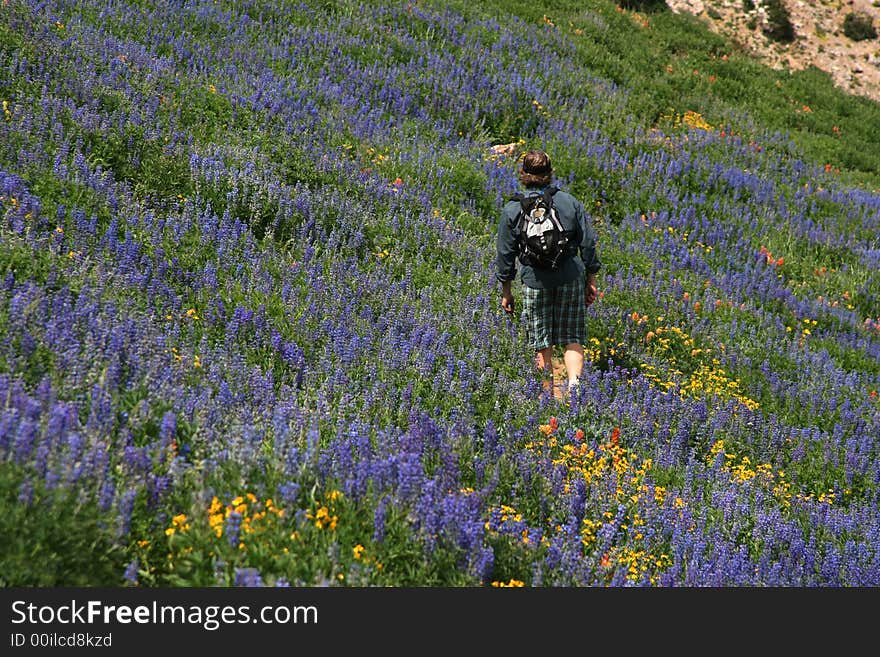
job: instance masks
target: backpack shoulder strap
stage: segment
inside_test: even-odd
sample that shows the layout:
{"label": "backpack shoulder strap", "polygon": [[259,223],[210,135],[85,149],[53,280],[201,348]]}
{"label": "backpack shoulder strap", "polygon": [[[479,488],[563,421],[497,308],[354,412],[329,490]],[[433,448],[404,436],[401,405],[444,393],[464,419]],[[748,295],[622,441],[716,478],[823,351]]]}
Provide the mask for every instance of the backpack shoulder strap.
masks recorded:
{"label": "backpack shoulder strap", "polygon": [[556,229],[561,232],[564,232],[564,228],[553,205],[553,197],[559,190],[556,186],[546,188],[543,193],[543,198],[546,205],[550,210],[549,215]]}
{"label": "backpack shoulder strap", "polygon": [[534,203],[536,197],[518,192],[510,196],[510,201],[518,202],[519,206],[518,216],[522,218],[523,214],[527,214]]}

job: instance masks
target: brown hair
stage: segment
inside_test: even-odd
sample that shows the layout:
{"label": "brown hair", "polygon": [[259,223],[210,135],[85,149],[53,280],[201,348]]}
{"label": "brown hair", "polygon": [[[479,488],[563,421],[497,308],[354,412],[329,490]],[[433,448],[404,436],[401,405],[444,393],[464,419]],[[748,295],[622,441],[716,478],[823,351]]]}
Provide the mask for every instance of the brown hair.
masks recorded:
{"label": "brown hair", "polygon": [[519,180],[522,185],[527,188],[548,186],[552,179],[553,171],[549,155],[543,151],[539,150],[530,150],[524,154],[519,174]]}

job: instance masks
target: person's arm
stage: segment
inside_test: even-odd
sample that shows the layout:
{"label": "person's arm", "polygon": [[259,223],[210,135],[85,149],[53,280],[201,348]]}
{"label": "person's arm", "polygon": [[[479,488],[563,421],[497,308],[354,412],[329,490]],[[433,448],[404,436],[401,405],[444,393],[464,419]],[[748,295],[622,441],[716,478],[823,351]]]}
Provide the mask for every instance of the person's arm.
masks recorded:
{"label": "person's arm", "polygon": [[589,272],[586,274],[585,285],[584,299],[586,306],[590,306],[595,300],[598,293],[595,273]]}
{"label": "person's arm", "polygon": [[595,300],[598,293],[596,279],[596,274],[601,267],[597,252],[596,241],[596,234],[592,226],[591,221],[582,204],[578,204],[579,222],[581,228],[582,238],[580,245],[580,255],[584,264],[585,278],[585,288],[584,295],[585,305],[590,306]]}
{"label": "person's arm", "polygon": [[511,286],[511,280],[502,281],[501,288],[501,307],[508,313],[513,313],[515,304]]}
{"label": "person's arm", "polygon": [[498,226],[496,245],[496,278],[501,284],[501,306],[508,313],[512,313],[514,309],[514,300],[511,283],[516,274],[516,266],[517,248],[516,239],[507,213],[503,211]]}

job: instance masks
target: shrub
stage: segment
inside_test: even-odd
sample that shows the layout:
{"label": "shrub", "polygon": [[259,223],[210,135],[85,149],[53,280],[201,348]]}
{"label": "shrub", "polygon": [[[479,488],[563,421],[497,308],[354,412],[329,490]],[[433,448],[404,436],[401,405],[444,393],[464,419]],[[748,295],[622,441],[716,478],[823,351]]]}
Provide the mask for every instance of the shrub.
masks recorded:
{"label": "shrub", "polygon": [[618,5],[624,9],[635,11],[649,12],[664,11],[668,9],[668,6],[664,0],[618,0]]}
{"label": "shrub", "polygon": [[855,41],[859,41],[873,39],[877,38],[878,34],[873,24],[873,19],[867,14],[863,12],[850,12],[845,17],[843,23],[843,30],[845,35],[849,38]]}
{"label": "shrub", "polygon": [[781,43],[789,43],[793,41],[795,37],[795,32],[788,11],[780,0],[766,0],[763,4],[767,14],[767,23],[763,28],[763,32],[768,38]]}

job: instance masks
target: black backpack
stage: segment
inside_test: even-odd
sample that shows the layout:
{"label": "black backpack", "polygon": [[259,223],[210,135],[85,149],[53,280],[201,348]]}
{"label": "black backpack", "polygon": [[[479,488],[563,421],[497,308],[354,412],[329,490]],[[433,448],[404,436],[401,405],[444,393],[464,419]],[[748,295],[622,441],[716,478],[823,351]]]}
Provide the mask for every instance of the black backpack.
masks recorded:
{"label": "black backpack", "polygon": [[518,193],[510,198],[520,203],[520,209],[516,221],[516,231],[519,247],[519,258],[522,263],[536,268],[556,269],[567,254],[572,253],[571,237],[563,228],[553,204],[553,195],[559,190],[553,186],[544,190],[543,194],[529,196]]}

